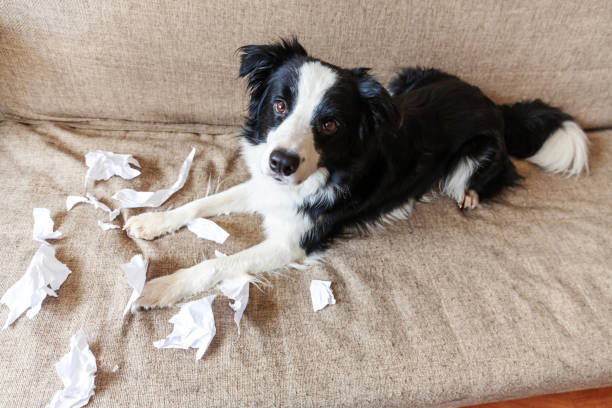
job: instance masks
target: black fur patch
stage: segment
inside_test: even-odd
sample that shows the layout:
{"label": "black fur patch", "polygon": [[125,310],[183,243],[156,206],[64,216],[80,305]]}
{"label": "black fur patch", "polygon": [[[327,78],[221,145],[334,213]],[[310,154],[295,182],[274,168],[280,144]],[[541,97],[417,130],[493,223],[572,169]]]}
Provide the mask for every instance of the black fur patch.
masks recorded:
{"label": "black fur patch", "polygon": [[[389,86],[393,96],[363,68],[344,69],[322,62],[337,73],[337,81],[328,91],[315,113],[312,125],[316,147],[321,157],[319,166],[327,169],[330,175],[325,188],[333,190],[335,194],[317,194],[307,199],[298,209],[312,220],[314,227],[301,237],[300,243],[307,253],[323,250],[336,238],[380,220],[381,216],[404,205],[411,199],[418,200],[452,172],[459,161],[466,156],[480,163],[466,188],[476,189],[482,199],[492,198],[505,187],[515,185],[519,177],[508,156],[508,152],[519,157],[531,156],[541,147],[547,137],[572,117],[539,101],[498,107],[478,89],[453,76],[434,69],[408,68],[402,70]],[[247,76],[251,95],[243,136],[252,144],[264,142],[267,132],[279,122],[270,111],[273,98],[282,98],[290,107],[294,97],[299,65],[313,60],[295,39],[274,45],[242,47],[241,76]],[[331,137],[321,134],[318,124],[330,116],[340,123],[339,131]]]}

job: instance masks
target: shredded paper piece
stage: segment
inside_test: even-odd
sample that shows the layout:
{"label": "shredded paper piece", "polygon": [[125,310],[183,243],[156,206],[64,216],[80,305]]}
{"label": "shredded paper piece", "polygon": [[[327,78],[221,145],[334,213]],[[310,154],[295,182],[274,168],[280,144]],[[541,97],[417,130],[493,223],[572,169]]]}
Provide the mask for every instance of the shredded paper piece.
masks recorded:
{"label": "shredded paper piece", "polygon": [[55,365],[56,371],[65,388],[56,392],[51,401],[45,408],[77,408],[86,405],[94,394],[94,380],[97,369],[96,360],[87,343],[86,336],[81,328],[70,338],[70,351],[62,357],[60,361]]}
{"label": "shredded paper piece", "polygon": [[120,208],[112,210],[106,205],[99,201],[91,194],[87,192],[86,197],[78,196],[68,196],[66,200],[66,208],[69,212],[76,204],[83,203],[87,203],[91,205],[96,209],[100,209],[108,213],[109,217],[109,221],[113,221],[120,213]]}
{"label": "shredded paper piece", "polygon": [[234,320],[238,328],[238,333],[240,336],[240,323],[243,313],[247,306],[249,298],[249,286],[251,281],[250,277],[247,276],[236,279],[228,280],[223,281],[218,287],[224,295],[234,301],[229,306],[234,310]]}
{"label": "shredded paper piece", "polygon": [[134,289],[130,298],[123,312],[124,317],[130,309],[135,300],[141,295],[145,284],[147,268],[148,268],[148,261],[144,259],[143,254],[139,254],[132,257],[129,263],[124,264],[120,266],[124,272],[129,283]]}
{"label": "shredded paper piece", "polygon": [[164,339],[152,343],[157,348],[178,348],[182,349],[197,348],[196,356],[196,360],[200,360],[209,346],[216,333],[216,329],[211,305],[216,295],[212,295],[201,299],[184,304],[177,313],[168,321],[174,325],[172,333]]}
{"label": "shredded paper piece", "polygon": [[217,250],[215,250],[214,253],[215,257],[219,258],[220,257],[224,257],[228,256],[224,253]]}
{"label": "shredded paper piece", "polygon": [[24,275],[11,287],[7,291],[0,300],[0,302],[9,307],[9,313],[3,329],[7,327],[11,324],[28,309],[27,314],[28,318],[32,319],[40,310],[43,301],[47,295],[57,297],[56,292],[66,279],[71,272],[69,268],[55,258],[55,250],[51,245],[44,243],[35,254]]}
{"label": "shredded paper piece", "polygon": [[50,216],[50,211],[45,208],[34,208],[33,211],[34,222],[33,233],[33,239],[40,242],[46,242],[47,239],[57,239],[61,237],[62,233],[58,231],[53,232],[54,223]]}
{"label": "shredded paper piece", "polygon": [[312,280],[310,287],[311,298],[314,311],[316,312],[326,307],[327,305],[336,303],[333,293],[331,289],[331,281]]}
{"label": "shredded paper piece", "polygon": [[112,198],[120,202],[122,208],[154,207],[158,207],[161,205],[176,192],[182,188],[186,181],[196,150],[193,148],[183,163],[179,172],[178,180],[168,189],[163,189],[153,192],[142,192],[131,189],[123,189],[114,194]]}
{"label": "shredded paper piece", "polygon": [[111,371],[114,373],[115,373],[119,370],[119,366],[116,364],[115,364],[112,369]]}
{"label": "shredded paper piece", "polygon": [[86,179],[101,180],[106,180],[116,175],[129,180],[141,174],[140,171],[130,166],[130,164],[139,167],[141,167],[137,160],[128,154],[118,154],[106,151],[96,150],[85,155],[86,163],[88,170],[86,174]]}
{"label": "shredded paper piece", "polygon": [[200,238],[210,240],[218,243],[222,245],[229,236],[230,235],[226,231],[214,222],[210,220],[202,218],[197,218],[187,224],[187,228],[196,235]]}
{"label": "shredded paper piece", "polygon": [[121,228],[117,225],[110,223],[105,223],[99,220],[98,221],[98,225],[102,230],[106,231],[112,229],[118,229]]}

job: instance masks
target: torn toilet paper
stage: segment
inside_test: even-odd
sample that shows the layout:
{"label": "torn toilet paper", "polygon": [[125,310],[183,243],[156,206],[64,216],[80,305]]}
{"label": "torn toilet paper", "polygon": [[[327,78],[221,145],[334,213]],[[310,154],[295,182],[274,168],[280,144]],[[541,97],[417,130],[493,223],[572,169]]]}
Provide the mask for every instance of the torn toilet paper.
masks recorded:
{"label": "torn toilet paper", "polygon": [[24,275],[12,286],[7,291],[0,300],[0,302],[9,307],[9,313],[3,329],[7,327],[11,324],[28,309],[27,314],[28,318],[32,318],[40,311],[42,303],[47,295],[57,297],[55,290],[58,290],[71,272],[69,268],[55,258],[55,250],[51,245],[44,243],[35,254]]}
{"label": "torn toilet paper", "polygon": [[238,328],[238,335],[240,335],[240,321],[248,303],[249,297],[249,286],[252,279],[248,276],[244,276],[236,279],[226,280],[219,284],[219,288],[225,296],[234,301],[229,306],[234,310],[234,320]]}
{"label": "torn toilet paper", "polygon": [[86,405],[94,394],[94,380],[97,369],[96,360],[87,343],[86,336],[81,328],[70,338],[70,351],[62,357],[60,361],[55,365],[56,371],[64,386],[64,389],[57,391],[46,408],[77,408]]}
{"label": "torn toilet paper", "polygon": [[217,250],[215,250],[214,253],[215,257],[219,258],[220,257],[224,257],[228,256],[224,253]]}
{"label": "torn toilet paper", "polygon": [[153,192],[146,192],[136,191],[132,189],[123,189],[114,194],[113,198],[121,203],[121,208],[155,207],[157,207],[164,203],[168,198],[183,187],[186,181],[196,150],[193,148],[183,163],[179,172],[179,175],[175,183],[169,189],[163,189]]}
{"label": "torn toilet paper", "polygon": [[205,353],[216,333],[216,329],[211,305],[216,295],[212,295],[201,299],[187,303],[180,307],[180,311],[168,321],[174,325],[172,333],[166,338],[152,343],[157,348],[178,348],[182,349],[197,348],[196,357],[198,361]]}
{"label": "torn toilet paper", "polygon": [[123,312],[124,317],[130,309],[135,300],[139,297],[143,290],[146,278],[146,274],[148,266],[148,262],[141,253],[132,257],[129,263],[123,264],[119,267],[124,271],[129,284],[134,288],[132,294]]}
{"label": "torn toilet paper", "polygon": [[86,179],[101,180],[107,180],[113,176],[117,175],[125,179],[131,179],[141,174],[140,171],[130,166],[130,164],[139,167],[141,167],[137,160],[128,154],[118,154],[106,151],[96,150],[96,151],[85,154],[86,164],[88,168],[86,175]]}
{"label": "torn toilet paper", "polygon": [[33,211],[34,224],[33,231],[33,239],[40,242],[46,242],[47,239],[57,239],[61,237],[62,233],[58,231],[53,231],[54,223],[50,216],[50,211],[45,208],[34,208]]}
{"label": "torn toilet paper", "polygon": [[202,218],[197,218],[187,224],[187,228],[196,235],[200,238],[210,240],[218,243],[222,245],[229,236],[229,233],[228,233],[216,223],[210,220]]}
{"label": "torn toilet paper", "polygon": [[310,291],[312,302],[313,308],[315,312],[320,310],[326,307],[327,305],[336,303],[333,293],[330,287],[332,282],[330,281],[312,280],[310,287]]}
{"label": "torn toilet paper", "polygon": [[99,220],[98,221],[98,226],[104,231],[106,231],[112,229],[119,229],[120,227],[120,226],[110,223],[105,223]]}
{"label": "torn toilet paper", "polygon": [[83,203],[87,203],[91,205],[96,209],[100,209],[108,213],[109,217],[109,221],[113,221],[120,213],[120,208],[112,210],[106,205],[99,201],[91,194],[87,192],[86,197],[78,196],[68,196],[66,200],[66,208],[69,212],[76,204]]}

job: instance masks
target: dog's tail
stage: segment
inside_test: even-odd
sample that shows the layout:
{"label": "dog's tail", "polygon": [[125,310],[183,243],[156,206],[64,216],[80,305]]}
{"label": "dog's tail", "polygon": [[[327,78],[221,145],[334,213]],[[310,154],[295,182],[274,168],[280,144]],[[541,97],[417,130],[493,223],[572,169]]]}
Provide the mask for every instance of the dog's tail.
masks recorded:
{"label": "dog's tail", "polygon": [[508,153],[513,156],[533,163],[552,173],[562,173],[570,175],[577,175],[583,172],[588,172],[588,140],[584,132],[571,116],[554,107],[548,105],[539,100],[527,102],[522,102],[511,105],[500,105],[505,124],[504,131]]}

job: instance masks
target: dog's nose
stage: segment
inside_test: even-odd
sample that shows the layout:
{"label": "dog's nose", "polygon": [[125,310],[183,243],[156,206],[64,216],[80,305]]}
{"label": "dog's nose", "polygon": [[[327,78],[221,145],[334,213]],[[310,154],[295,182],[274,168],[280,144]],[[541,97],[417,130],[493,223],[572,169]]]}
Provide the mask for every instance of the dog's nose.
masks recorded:
{"label": "dog's nose", "polygon": [[272,171],[276,173],[281,175],[288,176],[294,173],[297,169],[299,165],[300,160],[298,155],[292,152],[287,151],[283,149],[275,149],[270,155],[269,161],[269,165]]}

